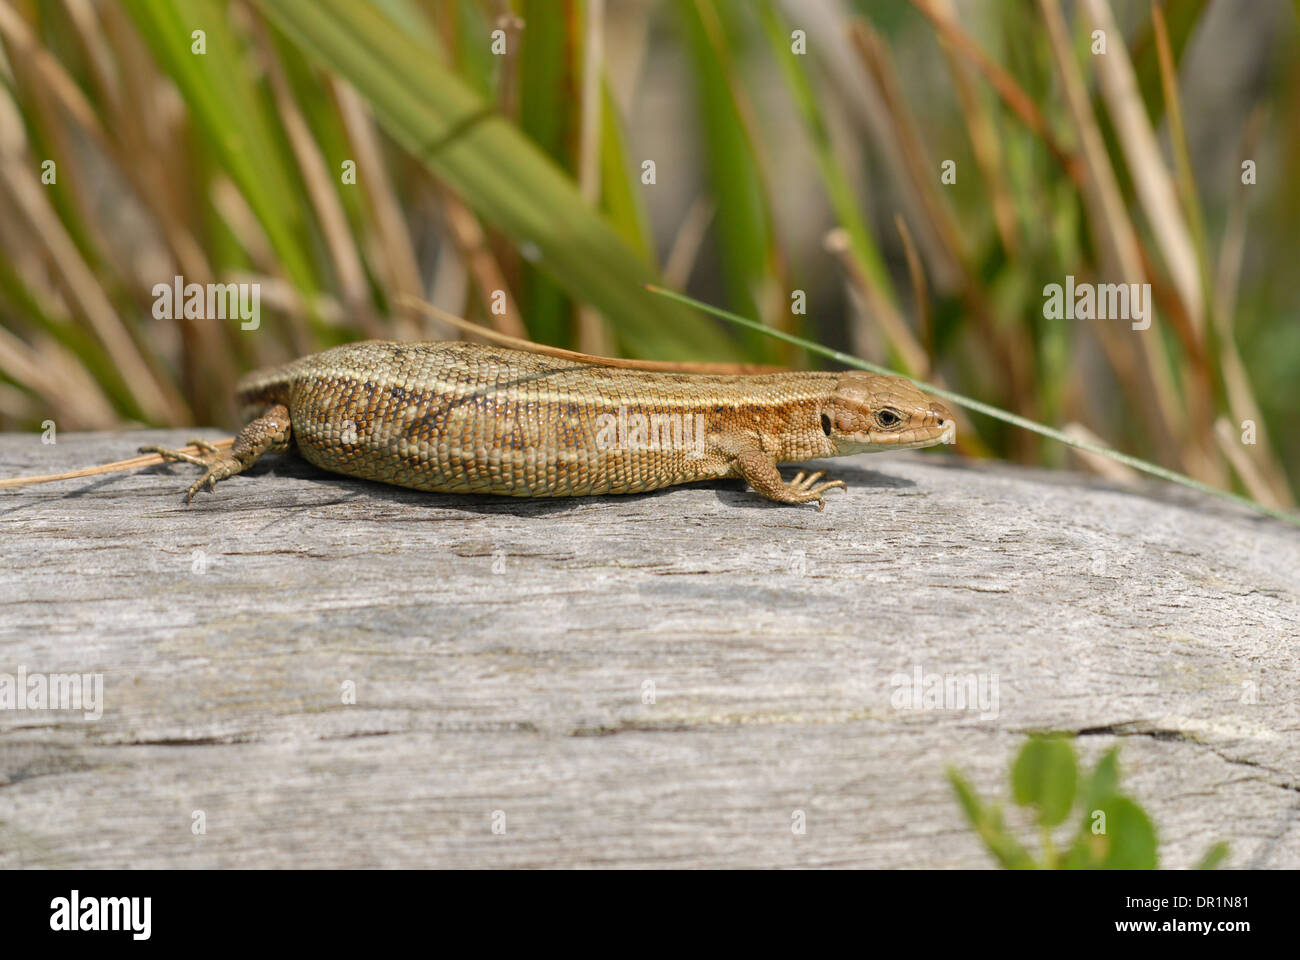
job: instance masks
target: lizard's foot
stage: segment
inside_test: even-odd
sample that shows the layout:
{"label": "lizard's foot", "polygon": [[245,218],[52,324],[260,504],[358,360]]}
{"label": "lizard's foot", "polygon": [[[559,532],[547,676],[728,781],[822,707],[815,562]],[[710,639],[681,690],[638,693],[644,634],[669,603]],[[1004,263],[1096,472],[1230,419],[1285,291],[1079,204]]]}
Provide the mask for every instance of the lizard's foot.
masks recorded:
{"label": "lizard's foot", "polygon": [[833,488],[847,489],[845,482],[840,480],[829,481],[819,484],[815,483],[824,475],[824,471],[818,471],[806,477],[802,470],[786,485],[786,493],[792,498],[785,502],[797,503],[810,502],[816,501],[818,512],[824,510],[825,505],[824,492]]}
{"label": "lizard's foot", "polygon": [[167,460],[178,460],[204,468],[205,472],[187,491],[185,502],[189,504],[196,493],[206,485],[211,492],[216,483],[242,472],[252,466],[265,452],[278,453],[288,449],[291,439],[291,424],[288,408],[281,403],[270,407],[260,416],[246,424],[236,435],[230,450],[222,450],[207,441],[191,440],[189,444],[205,452],[200,457],[178,450],[156,446],[140,447],[140,453],[157,453]]}
{"label": "lizard's foot", "polygon": [[819,512],[825,508],[824,492],[835,487],[847,489],[843,481],[816,482],[824,475],[824,471],[818,471],[807,477],[802,470],[789,483],[783,480],[772,455],[756,447],[740,451],[733,461],[732,469],[751,484],[759,494],[772,501],[789,504],[816,502]]}
{"label": "lizard's foot", "polygon": [[242,471],[245,465],[230,452],[221,450],[206,441],[192,440],[188,443],[206,451],[202,457],[192,455],[181,451],[154,445],[139,447],[139,453],[156,453],[168,460],[176,460],[193,464],[205,469],[205,473],[188,489],[185,500],[188,505],[196,493],[205,485],[212,491],[217,481],[226,479]]}

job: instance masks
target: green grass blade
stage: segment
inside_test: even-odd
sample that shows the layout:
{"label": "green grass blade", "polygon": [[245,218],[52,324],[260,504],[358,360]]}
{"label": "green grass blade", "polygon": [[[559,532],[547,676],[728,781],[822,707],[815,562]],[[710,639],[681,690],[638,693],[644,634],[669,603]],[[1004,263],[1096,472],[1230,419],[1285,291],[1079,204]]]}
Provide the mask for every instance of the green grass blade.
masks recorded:
{"label": "green grass blade", "polygon": [[653,274],[601,216],[584,204],[574,182],[513,125],[498,114],[442,63],[434,50],[398,28],[368,0],[254,0],[257,5],[314,58],[347,78],[370,104],[378,120],[394,138],[423,161],[489,224],[507,234],[516,244],[536,246],[539,266],[569,293],[604,313],[627,349],[638,355],[673,359],[738,357],[734,342],[712,324],[703,324],[679,308],[658,303],[641,288]]}
{"label": "green grass blade", "polygon": [[776,10],[771,0],[765,0],[758,10],[774,56],[781,68],[792,100],[809,134],[824,188],[839,223],[849,234],[851,253],[874,287],[894,301],[893,284],[883,259],[863,216],[863,209],[853,185],[834,152],[828,128],[823,116],[818,96],[803,64],[806,57],[796,55],[792,52],[790,31]]}
{"label": "green grass blade", "polygon": [[[549,15],[546,8],[553,7],[553,0],[525,0],[522,11],[525,24],[520,52],[519,122],[522,132],[555,163],[569,173],[573,171],[572,147],[579,122],[577,116],[576,65],[570,63],[570,53],[577,59],[582,46],[579,39],[570,37],[574,17]],[[531,337],[541,343],[573,345],[572,305],[562,289],[546,274],[531,264],[524,263],[521,287],[522,315]]]}
{"label": "green grass blade", "polygon": [[[761,315],[757,298],[776,261],[768,199],[760,166],[760,147],[753,140],[753,131],[737,97],[740,91],[734,60],[736,45],[726,31],[723,14],[735,14],[733,5],[706,0],[680,0],[680,18],[696,82],[700,135],[706,147],[703,152],[711,193],[717,204],[714,225],[727,300],[733,307],[748,314]],[[770,344],[758,336],[745,339],[756,355],[770,361],[776,359]]]}
{"label": "green grass blade", "polygon": [[[317,290],[312,260],[304,241],[295,173],[282,137],[270,118],[265,100],[249,80],[248,57],[231,30],[224,5],[208,0],[191,0],[182,9],[167,0],[139,0],[126,6],[155,56],[179,88],[206,143],[210,145],[256,215],[289,278],[305,293]],[[192,53],[192,32],[200,29],[205,32],[206,54]]]}
{"label": "green grass blade", "polygon": [[[1088,452],[1108,458],[1142,472],[1248,508],[1292,525],[1300,526],[1300,517],[1267,507],[1240,495],[1212,487],[1194,479],[1113,449],[1070,436],[1058,430],[943,388],[909,377],[924,391],[963,407]],[[825,347],[813,341],[769,328],[757,322],[664,288],[647,284],[647,289],[654,293],[691,306],[739,325],[759,331],[848,366],[879,374],[901,376],[897,372],[846,353]]]}
{"label": "green grass blade", "polygon": [[602,126],[601,165],[602,207],[610,222],[628,244],[644,261],[653,266],[655,262],[655,250],[644,194],[629,157],[622,120],[609,86],[606,82],[602,87],[604,118]]}

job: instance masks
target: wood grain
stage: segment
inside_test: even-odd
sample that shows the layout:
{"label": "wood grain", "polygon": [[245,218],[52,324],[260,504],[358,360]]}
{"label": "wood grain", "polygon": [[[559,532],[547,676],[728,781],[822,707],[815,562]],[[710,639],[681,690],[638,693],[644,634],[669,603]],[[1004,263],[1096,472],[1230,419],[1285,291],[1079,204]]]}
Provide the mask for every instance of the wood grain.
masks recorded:
{"label": "wood grain", "polygon": [[[991,864],[962,821],[943,772],[950,763],[967,773],[985,796],[1006,800],[1006,769],[1027,730],[1074,730],[1089,760],[1119,739],[1125,784],[1153,816],[1162,840],[1162,866],[1189,867],[1214,840],[1231,841],[1231,866],[1300,867],[1300,535],[1283,525],[1168,487],[1129,490],[1073,475],[961,462],[941,455],[905,454],[819,463],[851,488],[831,495],[825,512],[766,503],[733,481],[639,495],[539,502],[426,494],[332,476],[291,457],[273,459],[182,506],[194,468],[175,466],[0,493],[0,672],[102,673],[105,707],[98,721],[63,711],[0,710],[0,867],[460,867],[464,866],[961,867]],[[190,432],[143,431],[110,435],[0,436],[0,476],[54,472],[130,456],[141,443],[181,444]],[[921,672],[997,677],[997,711],[895,708],[893,679]]]}

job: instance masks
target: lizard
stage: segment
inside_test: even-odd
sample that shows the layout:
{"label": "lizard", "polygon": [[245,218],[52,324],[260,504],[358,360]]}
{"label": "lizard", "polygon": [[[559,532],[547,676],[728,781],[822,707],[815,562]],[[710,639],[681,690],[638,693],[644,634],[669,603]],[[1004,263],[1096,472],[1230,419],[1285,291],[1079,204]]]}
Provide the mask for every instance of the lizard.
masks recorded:
{"label": "lizard", "polygon": [[241,379],[235,393],[249,418],[228,450],[195,440],[199,455],[159,446],[140,447],[140,452],[197,465],[205,471],[186,491],[186,504],[202,489],[246,471],[264,455],[296,448],[308,461],[328,471],[425,491],[539,497],[638,493],[705,479],[742,478],[762,497],[784,504],[814,503],[823,510],[826,490],[846,487],[842,480],[821,481],[823,470],[784,481],[777,465],[864,452],[925,447],[950,439],[955,421],[947,408],[904,378],[853,371],[721,375],[623,368],[615,361],[579,354],[555,356],[463,341],[406,342],[373,340],[338,346]]}

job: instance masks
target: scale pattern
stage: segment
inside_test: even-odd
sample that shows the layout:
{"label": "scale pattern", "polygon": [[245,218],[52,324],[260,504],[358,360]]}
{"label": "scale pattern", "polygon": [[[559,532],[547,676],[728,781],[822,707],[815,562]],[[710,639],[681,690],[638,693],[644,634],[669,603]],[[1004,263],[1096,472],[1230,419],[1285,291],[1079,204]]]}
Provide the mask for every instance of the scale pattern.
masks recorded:
{"label": "scale pattern", "polygon": [[820,412],[841,374],[817,372],[727,376],[636,371],[588,364],[494,346],[451,341],[416,343],[369,341],[330,349],[242,382],[239,399],[252,408],[283,403],[291,413],[293,439],[305,458],[326,470],[422,490],[535,497],[644,492],[675,484],[736,475],[733,458],[738,446],[756,446],[780,463],[839,454],[820,426]]}

